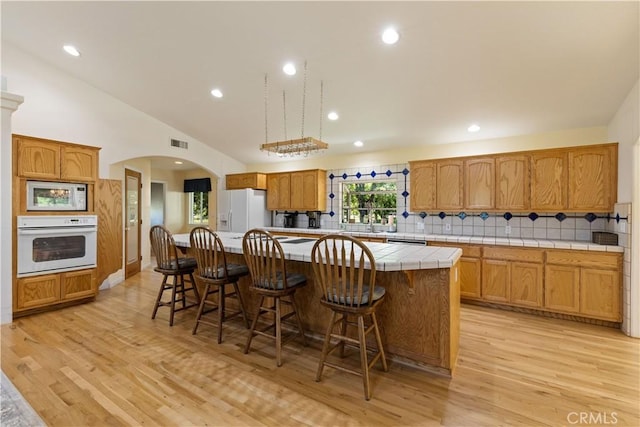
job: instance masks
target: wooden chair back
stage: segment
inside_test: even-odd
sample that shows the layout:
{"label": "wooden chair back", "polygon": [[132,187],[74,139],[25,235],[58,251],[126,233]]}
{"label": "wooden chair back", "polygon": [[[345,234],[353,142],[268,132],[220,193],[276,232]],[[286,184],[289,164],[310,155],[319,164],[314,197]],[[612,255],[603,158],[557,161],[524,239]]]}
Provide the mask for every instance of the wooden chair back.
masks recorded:
{"label": "wooden chair back", "polygon": [[287,280],[284,251],[279,242],[267,231],[256,229],[252,229],[245,233],[243,237],[243,251],[246,263],[251,275],[251,286],[257,290],[268,291],[282,291],[288,289]]}
{"label": "wooden chair back", "polygon": [[176,246],[171,232],[162,225],[157,225],[150,228],[150,240],[153,251],[156,258],[157,265],[157,269],[162,270],[176,270],[178,267],[178,255]]}
{"label": "wooden chair back", "polygon": [[371,252],[360,240],[353,237],[339,234],[330,234],[322,237],[313,245],[311,256],[315,279],[315,283],[321,286],[323,302],[335,306],[355,308],[365,306],[371,306],[375,301],[371,296],[375,285],[376,271],[375,261]]}
{"label": "wooden chair back", "polygon": [[195,227],[190,233],[190,248],[197,262],[196,274],[199,276],[214,279],[227,280],[229,275],[227,267],[226,254],[221,240],[217,234],[208,228],[204,227]]}

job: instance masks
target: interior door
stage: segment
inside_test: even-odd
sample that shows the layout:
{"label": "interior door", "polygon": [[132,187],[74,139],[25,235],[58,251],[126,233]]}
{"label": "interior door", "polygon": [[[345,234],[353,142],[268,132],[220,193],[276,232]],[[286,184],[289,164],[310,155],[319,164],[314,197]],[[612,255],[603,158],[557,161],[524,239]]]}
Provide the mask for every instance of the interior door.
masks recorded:
{"label": "interior door", "polygon": [[125,169],[126,203],[125,210],[126,214],[125,227],[125,257],[126,261],[125,270],[125,278],[128,278],[140,272],[141,268],[141,205],[140,200],[141,194],[141,173]]}

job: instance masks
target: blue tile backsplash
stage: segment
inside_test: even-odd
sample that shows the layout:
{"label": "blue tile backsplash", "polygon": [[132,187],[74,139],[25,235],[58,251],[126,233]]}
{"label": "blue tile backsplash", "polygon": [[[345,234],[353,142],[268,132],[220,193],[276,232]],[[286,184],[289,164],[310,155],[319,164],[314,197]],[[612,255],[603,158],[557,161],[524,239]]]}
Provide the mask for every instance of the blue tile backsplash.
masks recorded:
{"label": "blue tile backsplash", "polygon": [[[395,179],[397,184],[397,231],[403,233],[456,235],[487,237],[504,237],[580,241],[591,241],[593,231],[605,231],[612,226],[608,223],[617,223],[628,220],[626,216],[616,212],[606,215],[588,212],[580,213],[517,212],[467,212],[461,211],[431,212],[409,212],[411,193],[408,164],[391,164],[356,168],[327,170],[327,210],[321,217],[321,227],[325,229],[345,229],[351,231],[365,231],[366,224],[341,224],[341,183],[348,182]],[[305,227],[306,215],[299,215],[296,226]]]}

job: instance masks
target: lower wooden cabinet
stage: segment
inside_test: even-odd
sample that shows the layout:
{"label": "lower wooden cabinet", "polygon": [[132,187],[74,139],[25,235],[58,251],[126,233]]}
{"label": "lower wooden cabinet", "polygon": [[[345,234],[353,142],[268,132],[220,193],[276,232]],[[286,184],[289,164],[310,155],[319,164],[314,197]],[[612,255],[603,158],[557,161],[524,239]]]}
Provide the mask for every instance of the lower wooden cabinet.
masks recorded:
{"label": "lower wooden cabinet", "polygon": [[544,251],[539,249],[528,249],[504,247],[488,247],[484,249],[482,269],[482,296],[484,300],[534,308],[542,307],[543,303],[544,284],[543,271]]}
{"label": "lower wooden cabinet", "polygon": [[463,257],[460,258],[460,264],[461,278],[460,282],[461,286],[460,293],[462,297],[478,299],[481,297],[481,273],[482,263],[479,258]]}
{"label": "lower wooden cabinet", "polygon": [[17,279],[16,286],[15,311],[21,311],[58,304],[63,302],[95,296],[97,292],[96,273],[96,269],[89,269],[63,273],[43,275]]}
{"label": "lower wooden cabinet", "polygon": [[545,308],[551,310],[593,318],[618,322],[622,320],[621,311],[621,282],[622,253],[602,253],[571,251],[562,251],[548,250],[547,255],[547,262],[545,270]]}
{"label": "lower wooden cabinet", "polygon": [[60,274],[52,274],[48,275],[30,277],[17,280],[17,304],[16,309],[25,309],[58,303],[60,300],[61,289],[60,288]]}
{"label": "lower wooden cabinet", "polygon": [[478,245],[452,243],[448,242],[427,241],[427,246],[434,246],[457,247],[462,249],[462,255],[459,261],[460,271],[460,291],[461,297],[471,299],[481,299],[482,260],[481,258],[482,246]]}

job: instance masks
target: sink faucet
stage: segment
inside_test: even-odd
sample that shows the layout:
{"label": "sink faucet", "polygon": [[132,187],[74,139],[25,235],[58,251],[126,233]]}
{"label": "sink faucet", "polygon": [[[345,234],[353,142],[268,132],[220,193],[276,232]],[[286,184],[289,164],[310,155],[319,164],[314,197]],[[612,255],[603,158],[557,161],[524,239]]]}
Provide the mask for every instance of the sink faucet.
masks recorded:
{"label": "sink faucet", "polygon": [[368,224],[365,228],[365,231],[369,231],[369,232],[373,231],[373,223],[372,206],[372,202],[366,202],[366,204],[365,205],[368,211]]}

